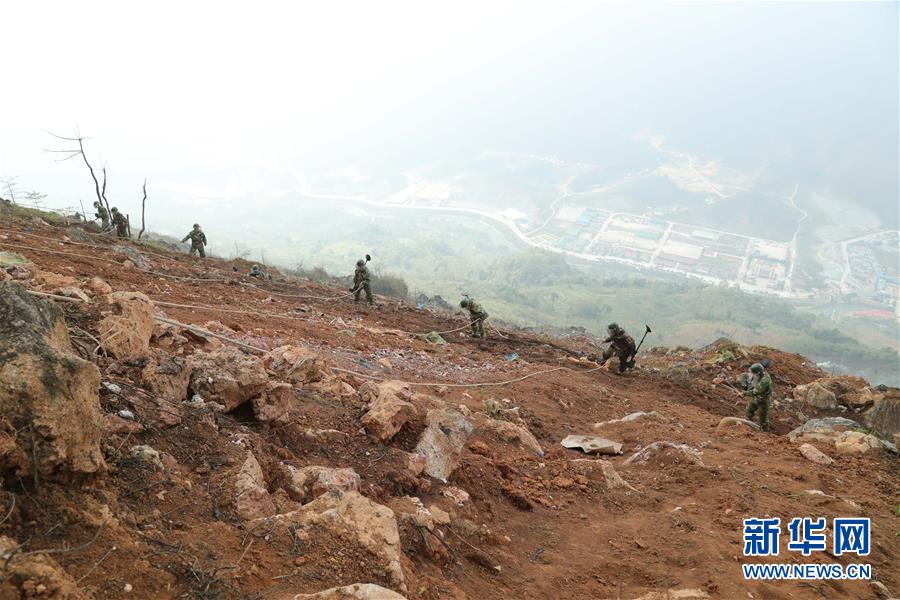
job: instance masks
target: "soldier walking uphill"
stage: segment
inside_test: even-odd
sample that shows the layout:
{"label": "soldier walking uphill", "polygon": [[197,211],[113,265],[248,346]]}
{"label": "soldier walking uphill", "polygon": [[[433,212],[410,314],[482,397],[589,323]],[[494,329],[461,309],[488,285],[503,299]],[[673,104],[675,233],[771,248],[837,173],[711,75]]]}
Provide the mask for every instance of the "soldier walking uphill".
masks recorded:
{"label": "soldier walking uphill", "polygon": [[108,231],[110,224],[110,217],[108,212],[104,206],[98,201],[95,201],[93,204],[95,208],[95,220],[100,218],[101,222],[101,227],[102,231]]}
{"label": "soldier walking uphill", "polygon": [[630,367],[630,362],[636,351],[635,340],[616,323],[611,323],[608,327],[608,336],[603,343],[610,343],[610,346],[603,350],[600,364],[602,365],[614,355],[618,357],[619,364],[618,371],[620,374]]}
{"label": "soldier walking uphill", "polygon": [[475,337],[483,339],[485,338],[484,322],[489,316],[487,312],[483,309],[481,305],[471,298],[464,298],[460,303],[460,307],[467,309],[471,320],[471,337]]}
{"label": "soldier walking uphill", "polygon": [[117,207],[112,207],[111,211],[112,215],[112,223],[115,227],[117,236],[120,239],[127,239],[130,237],[128,229],[128,220],[123,214],[118,211]]}
{"label": "soldier walking uphill", "polygon": [[357,261],[354,274],[353,287],[349,289],[354,293],[354,301],[359,302],[361,294],[364,290],[369,306],[374,306],[374,299],[371,290],[370,280],[371,278],[370,273],[366,265],[366,261],[362,259]]}
{"label": "soldier walking uphill", "polygon": [[190,255],[199,254],[200,257],[205,257],[205,247],[207,244],[207,239],[199,224],[195,223],[192,230],[182,239],[182,244],[190,239],[191,243]]}
{"label": "soldier walking uphill", "polygon": [[747,419],[752,421],[758,410],[760,426],[763,431],[770,431],[768,419],[768,413],[769,405],[773,391],[773,384],[770,376],[766,371],[762,364],[756,363],[750,367],[750,376],[746,385],[747,389],[743,394],[751,398],[746,410]]}

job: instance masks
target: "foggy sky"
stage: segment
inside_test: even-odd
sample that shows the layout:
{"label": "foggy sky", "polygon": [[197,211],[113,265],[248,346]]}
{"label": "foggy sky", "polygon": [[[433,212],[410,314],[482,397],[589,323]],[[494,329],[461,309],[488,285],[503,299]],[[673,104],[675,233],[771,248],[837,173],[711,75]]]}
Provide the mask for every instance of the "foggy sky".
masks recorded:
{"label": "foggy sky", "polygon": [[729,161],[745,169],[778,160],[782,168],[821,172],[824,183],[845,195],[875,194],[897,204],[898,126],[898,3],[635,4],[486,2],[344,2],[314,3],[152,2],[23,2],[2,4],[4,92],[0,100],[0,176],[16,176],[22,188],[48,192],[50,206],[75,206],[93,195],[80,163],[59,163],[40,149],[65,147],[43,132],[86,134],[92,158],[109,164],[111,202],[137,207],[141,180],[146,176],[156,197],[189,189],[193,197],[266,190],[267,181],[253,178],[262,169],[314,172],[345,166],[403,169],[425,161],[492,150],[529,152],[596,161],[639,135],[663,135],[668,143]]}

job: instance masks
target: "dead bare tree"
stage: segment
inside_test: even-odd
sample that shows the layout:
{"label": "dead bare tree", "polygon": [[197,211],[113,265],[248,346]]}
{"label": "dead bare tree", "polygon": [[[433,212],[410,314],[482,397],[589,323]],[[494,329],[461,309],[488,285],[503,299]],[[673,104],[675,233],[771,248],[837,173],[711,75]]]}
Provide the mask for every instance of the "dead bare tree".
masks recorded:
{"label": "dead bare tree", "polygon": [[[96,197],[101,206],[105,206],[108,214],[112,217],[112,212],[108,201],[106,197],[107,175],[107,170],[105,165],[101,168],[102,180],[102,185],[98,178],[93,167],[89,161],[84,148],[84,141],[86,138],[80,135],[80,132],[76,132],[76,137],[70,137],[62,136],[49,132],[45,132],[60,140],[77,143],[78,148],[62,149],[43,149],[48,152],[66,154],[64,158],[56,160],[62,162],[78,156],[81,156],[90,174],[94,184]],[[142,202],[142,224],[141,235],[144,231],[143,220],[146,198],[146,180],[145,178],[143,189],[144,194]],[[129,238],[130,236],[130,222],[129,224]]]}
{"label": "dead bare tree", "polygon": [[145,230],[145,206],[147,197],[146,184],[146,177],[143,184],[143,195],[141,209],[141,229],[138,236],[138,240],[140,240]]}

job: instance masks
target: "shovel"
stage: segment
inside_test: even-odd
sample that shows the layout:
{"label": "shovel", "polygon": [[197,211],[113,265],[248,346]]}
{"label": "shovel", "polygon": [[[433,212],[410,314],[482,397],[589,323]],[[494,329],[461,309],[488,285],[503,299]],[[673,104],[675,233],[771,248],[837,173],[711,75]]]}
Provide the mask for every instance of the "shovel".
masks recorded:
{"label": "shovel", "polygon": [[652,332],[651,328],[645,324],[645,331],[635,351],[632,355],[630,360],[625,364],[626,368],[630,369],[635,366],[635,360],[636,355],[644,341],[647,335]]}

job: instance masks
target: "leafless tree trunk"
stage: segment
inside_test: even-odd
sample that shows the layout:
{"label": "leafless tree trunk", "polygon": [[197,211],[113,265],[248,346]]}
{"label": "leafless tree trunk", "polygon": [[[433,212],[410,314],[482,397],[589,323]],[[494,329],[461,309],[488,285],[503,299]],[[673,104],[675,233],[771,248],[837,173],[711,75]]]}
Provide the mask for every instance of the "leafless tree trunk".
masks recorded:
{"label": "leafless tree trunk", "polygon": [[146,184],[146,178],[143,184],[143,192],[141,218],[141,229],[138,236],[138,240],[140,240],[145,230],[145,206],[147,197]]}

